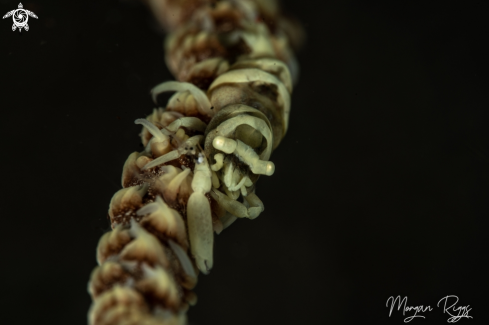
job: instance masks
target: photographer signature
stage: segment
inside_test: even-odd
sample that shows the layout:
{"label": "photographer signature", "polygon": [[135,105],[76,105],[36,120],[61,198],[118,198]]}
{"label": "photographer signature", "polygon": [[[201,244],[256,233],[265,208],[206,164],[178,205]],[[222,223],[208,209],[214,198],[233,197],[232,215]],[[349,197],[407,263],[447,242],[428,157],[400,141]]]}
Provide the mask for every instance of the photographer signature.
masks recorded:
{"label": "photographer signature", "polygon": [[[468,318],[472,319],[473,317],[469,315],[469,311],[471,310],[470,305],[464,306],[456,306],[460,299],[454,295],[447,295],[438,301],[437,307],[443,307],[443,313],[449,316],[447,320],[448,323],[454,323],[463,318]],[[421,314],[434,310],[430,305],[425,306],[421,305],[417,306],[407,306],[407,297],[401,298],[399,295],[395,298],[392,296],[387,299],[386,307],[390,308],[389,313],[389,317],[390,317],[397,301],[397,311],[402,310],[403,316],[406,316],[406,313],[414,312],[414,315],[408,315],[404,320],[405,324],[411,321],[415,318],[426,318]]]}

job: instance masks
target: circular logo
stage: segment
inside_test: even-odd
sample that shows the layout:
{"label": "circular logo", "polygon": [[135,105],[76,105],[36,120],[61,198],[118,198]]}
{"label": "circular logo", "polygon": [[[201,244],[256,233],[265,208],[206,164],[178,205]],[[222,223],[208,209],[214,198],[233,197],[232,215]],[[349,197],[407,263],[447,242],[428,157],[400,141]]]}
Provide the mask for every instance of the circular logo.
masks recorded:
{"label": "circular logo", "polygon": [[24,9],[17,9],[13,15],[13,20],[16,26],[18,27],[22,27],[26,25],[28,20],[28,16]]}

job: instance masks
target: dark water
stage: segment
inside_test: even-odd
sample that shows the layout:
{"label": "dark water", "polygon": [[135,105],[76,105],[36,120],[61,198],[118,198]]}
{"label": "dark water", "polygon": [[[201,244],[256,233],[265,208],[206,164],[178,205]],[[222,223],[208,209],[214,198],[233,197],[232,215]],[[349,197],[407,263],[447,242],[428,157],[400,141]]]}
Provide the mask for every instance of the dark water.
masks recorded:
{"label": "dark water", "polygon": [[[277,169],[274,176],[260,178],[257,193],[267,209],[256,221],[240,220],[217,237],[214,268],[209,276],[201,276],[197,288],[199,302],[189,313],[192,324],[403,324],[403,317],[396,309],[390,318],[386,303],[389,296],[408,296],[407,306],[431,305],[433,311],[422,313],[427,319],[416,318],[411,323],[444,324],[449,317],[436,303],[446,295],[458,295],[460,307],[470,305],[472,319],[461,319],[467,324],[487,324],[487,232],[489,173],[488,124],[487,7],[483,2],[448,3],[419,1],[366,4],[352,1],[287,1],[286,8],[304,23],[309,38],[298,56],[302,74],[293,94],[290,131],[272,157]],[[145,8],[135,1],[30,1],[22,4],[40,18],[29,18],[30,31],[11,32],[11,18],[0,21],[2,171],[6,177],[2,189],[2,237],[1,300],[3,324],[85,324],[90,300],[85,287],[95,263],[95,250],[99,237],[109,229],[106,213],[113,193],[119,189],[123,163],[130,153],[141,149],[135,119],[147,116],[154,106],[148,93],[154,85],[172,78],[164,64],[161,32]],[[18,2],[3,0],[0,4],[3,14],[17,7]]]}

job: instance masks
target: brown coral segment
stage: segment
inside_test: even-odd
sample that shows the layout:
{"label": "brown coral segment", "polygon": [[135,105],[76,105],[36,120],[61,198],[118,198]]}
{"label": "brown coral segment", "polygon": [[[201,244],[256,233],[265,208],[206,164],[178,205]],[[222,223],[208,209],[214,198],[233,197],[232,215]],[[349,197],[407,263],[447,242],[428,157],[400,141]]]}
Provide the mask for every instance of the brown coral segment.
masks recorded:
{"label": "brown coral segment", "polygon": [[290,49],[291,43],[298,47],[304,33],[294,20],[283,18],[278,12],[276,4],[270,5],[271,1],[241,1],[232,2],[222,1],[213,6],[204,6],[193,15],[193,19],[186,22],[175,32],[170,34],[166,42],[165,48],[167,53],[166,60],[169,68],[179,81],[192,82],[202,89],[206,89],[215,78],[226,71],[226,66],[247,58],[274,57],[287,63],[291,68],[295,63],[293,53]]}

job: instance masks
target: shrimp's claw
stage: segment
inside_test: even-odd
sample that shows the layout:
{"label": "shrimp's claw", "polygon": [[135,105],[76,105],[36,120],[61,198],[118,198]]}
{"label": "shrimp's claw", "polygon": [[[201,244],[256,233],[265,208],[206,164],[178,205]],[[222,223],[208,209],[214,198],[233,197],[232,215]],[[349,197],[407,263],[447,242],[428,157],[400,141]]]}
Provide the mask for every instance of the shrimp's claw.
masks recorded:
{"label": "shrimp's claw", "polygon": [[213,265],[213,245],[214,237],[210,204],[206,196],[201,192],[193,192],[188,201],[187,210],[187,218],[191,252],[195,259],[197,266],[204,274],[208,274]]}

